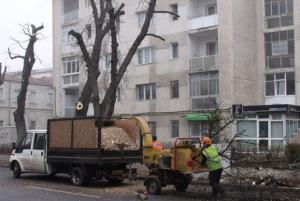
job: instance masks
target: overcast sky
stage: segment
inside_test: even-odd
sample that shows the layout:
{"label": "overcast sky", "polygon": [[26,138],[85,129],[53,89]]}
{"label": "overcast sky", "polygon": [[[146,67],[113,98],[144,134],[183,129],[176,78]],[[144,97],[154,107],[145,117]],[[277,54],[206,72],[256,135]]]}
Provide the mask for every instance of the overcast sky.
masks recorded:
{"label": "overcast sky", "polygon": [[9,71],[14,71],[22,69],[22,63],[20,59],[12,61],[10,59],[7,52],[7,48],[10,47],[11,51],[17,53],[24,54],[24,51],[16,45],[14,41],[9,38],[12,37],[21,41],[27,39],[22,32],[19,24],[24,24],[29,23],[34,25],[39,26],[43,23],[45,27],[42,31],[43,35],[43,39],[37,42],[35,47],[35,51],[38,58],[34,66],[34,69],[52,67],[52,0],[5,0],[1,1],[0,12],[0,61],[3,65],[7,65],[9,67]]}

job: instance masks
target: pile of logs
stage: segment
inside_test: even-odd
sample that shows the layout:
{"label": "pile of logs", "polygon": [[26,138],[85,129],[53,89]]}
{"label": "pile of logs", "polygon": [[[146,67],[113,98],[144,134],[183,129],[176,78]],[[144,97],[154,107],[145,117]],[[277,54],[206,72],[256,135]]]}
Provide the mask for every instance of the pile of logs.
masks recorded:
{"label": "pile of logs", "polygon": [[124,129],[118,127],[110,126],[108,127],[102,127],[101,132],[101,147],[106,150],[123,150],[121,149],[128,150],[136,150],[139,148],[137,144],[130,139],[130,138]]}

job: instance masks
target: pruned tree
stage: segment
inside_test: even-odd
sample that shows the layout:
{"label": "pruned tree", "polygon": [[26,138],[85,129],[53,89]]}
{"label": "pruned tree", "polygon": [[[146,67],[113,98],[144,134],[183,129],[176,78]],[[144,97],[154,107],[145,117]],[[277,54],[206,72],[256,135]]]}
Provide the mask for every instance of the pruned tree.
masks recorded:
{"label": "pruned tree", "polygon": [[0,63],[0,87],[4,82],[5,77],[7,68],[6,65],[2,74],[2,63]]}
{"label": "pruned tree", "polygon": [[14,114],[14,119],[17,131],[17,135],[18,137],[17,142],[17,146],[19,146],[23,139],[26,133],[25,113],[25,108],[27,89],[29,84],[29,80],[33,66],[35,62],[35,58],[34,47],[35,43],[38,39],[39,31],[43,29],[45,27],[42,25],[38,27],[34,25],[24,25],[26,26],[22,26],[23,33],[29,38],[28,41],[27,48],[23,47],[21,43],[15,40],[24,51],[25,49],[25,54],[23,55],[11,53],[10,49],[8,47],[8,53],[11,59],[22,59],[23,61],[22,79],[20,92],[19,93],[17,97],[17,107],[13,114]]}
{"label": "pruned tree", "polygon": [[[117,20],[121,15],[125,14],[123,10],[125,3],[115,8],[112,0],[99,0],[99,10],[94,0],[90,0],[93,12],[93,17],[95,25],[95,40],[91,54],[87,51],[86,46],[82,38],[82,34],[72,30],[68,33],[75,37],[83,55],[84,60],[87,66],[88,72],[88,78],[83,88],[77,105],[76,116],[81,117],[86,116],[88,109],[88,105],[92,96],[92,100],[94,108],[94,113],[95,117],[111,117],[113,113],[116,100],[116,91],[133,57],[144,38],[148,36],[156,37],[160,39],[164,39],[162,37],[148,32],[154,13],[167,13],[175,15],[179,17],[177,14],[169,11],[156,11],[156,0],[152,0],[148,1],[148,7],[145,19],[140,31],[130,47],[128,53],[118,67],[118,44],[116,26]],[[101,72],[99,70],[99,62],[102,42],[105,36],[110,30],[111,46],[111,73],[110,82],[103,99],[100,104],[99,92],[98,91],[97,80]]]}

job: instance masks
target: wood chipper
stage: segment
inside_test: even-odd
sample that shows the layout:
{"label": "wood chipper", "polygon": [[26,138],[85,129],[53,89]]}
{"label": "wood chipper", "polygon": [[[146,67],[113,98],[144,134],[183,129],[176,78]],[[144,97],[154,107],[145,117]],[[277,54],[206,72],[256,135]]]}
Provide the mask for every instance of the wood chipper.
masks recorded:
{"label": "wood chipper", "polygon": [[166,187],[168,185],[174,185],[177,191],[185,191],[190,183],[192,179],[192,173],[202,168],[201,165],[202,158],[201,154],[202,150],[200,146],[201,144],[200,138],[177,138],[175,142],[173,147],[169,149],[164,149],[160,151],[153,148],[153,143],[151,130],[148,125],[146,121],[140,117],[134,117],[140,125],[141,133],[143,136],[143,141],[144,151],[143,155],[144,159],[144,163],[149,169],[149,175],[144,184],[146,187],[149,194],[159,194],[162,187]]}

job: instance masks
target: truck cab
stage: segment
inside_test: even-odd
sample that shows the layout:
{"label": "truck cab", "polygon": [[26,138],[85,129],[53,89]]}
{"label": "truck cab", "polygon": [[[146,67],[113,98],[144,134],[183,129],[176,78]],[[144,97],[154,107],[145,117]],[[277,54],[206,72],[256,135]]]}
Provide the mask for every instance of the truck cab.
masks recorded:
{"label": "truck cab", "polygon": [[46,135],[47,131],[45,130],[28,130],[26,135],[22,142],[20,147],[15,148],[12,152],[9,162],[10,164],[10,168],[13,172],[14,177],[19,178],[22,173],[32,173],[49,174],[49,169],[46,162],[46,139],[47,139]]}

